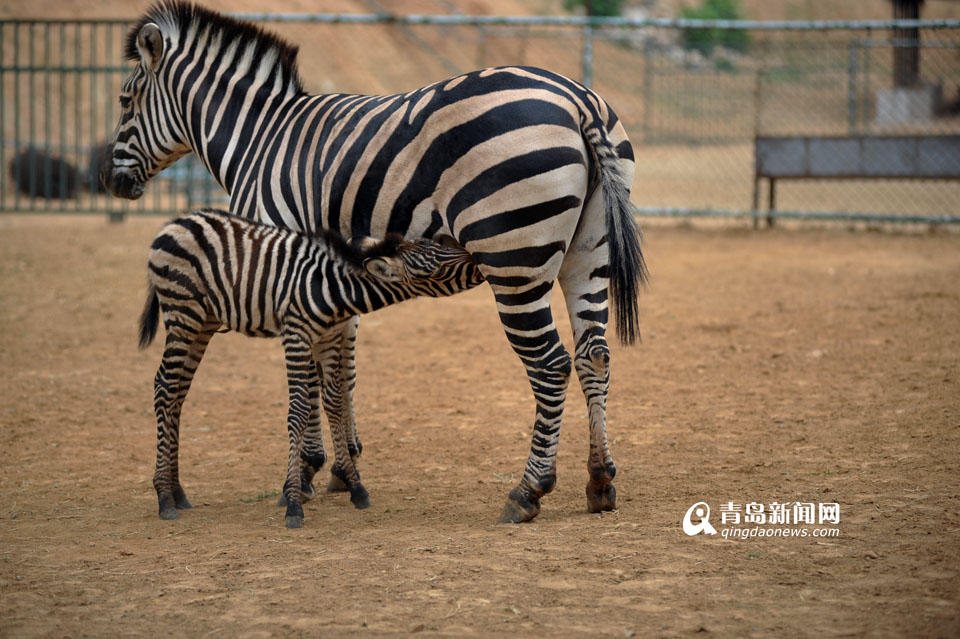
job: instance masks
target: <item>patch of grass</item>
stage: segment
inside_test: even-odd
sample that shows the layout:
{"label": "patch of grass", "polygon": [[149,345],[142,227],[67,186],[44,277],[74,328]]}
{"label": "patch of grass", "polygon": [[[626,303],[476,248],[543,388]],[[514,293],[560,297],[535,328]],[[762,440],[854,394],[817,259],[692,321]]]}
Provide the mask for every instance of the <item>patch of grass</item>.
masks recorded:
{"label": "patch of grass", "polygon": [[242,498],[237,500],[238,502],[245,503],[258,503],[264,500],[273,498],[279,495],[279,490],[274,490],[269,492],[264,492],[258,493],[257,497],[249,498]]}

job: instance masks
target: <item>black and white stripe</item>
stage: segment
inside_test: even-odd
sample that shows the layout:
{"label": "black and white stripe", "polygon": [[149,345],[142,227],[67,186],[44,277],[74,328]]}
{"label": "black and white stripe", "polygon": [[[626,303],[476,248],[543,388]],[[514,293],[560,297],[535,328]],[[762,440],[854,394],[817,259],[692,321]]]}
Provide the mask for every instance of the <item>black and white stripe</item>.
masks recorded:
{"label": "black and white stripe", "polygon": [[[612,481],[615,469],[606,438],[608,288],[613,297],[619,337],[627,344],[637,339],[637,295],[646,273],[628,196],[634,168],[632,147],[615,113],[598,95],[574,81],[539,68],[509,67],[479,70],[403,94],[389,96],[313,95],[304,92],[296,68],[296,48],[255,27],[178,1],[155,6],[132,31],[126,54],[138,63],[123,89],[124,110],[103,173],[105,185],[118,196],[139,197],[144,182],[183,153],[194,151],[229,193],[234,214],[307,231],[328,227],[348,236],[452,237],[471,253],[493,289],[506,335],[526,368],[537,403],[537,415],[528,465],[500,518],[505,521],[527,521],[539,512],[539,498],[553,488],[562,410],[570,373],[575,368],[587,397],[590,426],[588,509],[594,511],[616,507]],[[576,342],[572,358],[562,346],[550,311],[550,293],[556,281],[563,288]],[[356,324],[350,323],[341,339],[344,419],[352,423],[353,353]]]}
{"label": "black and white stripe", "polygon": [[315,236],[259,224],[218,211],[203,210],[174,219],[163,228],[152,243],[148,261],[148,297],[140,323],[140,348],[153,342],[161,314],[167,331],[163,359],[156,376],[154,401],[158,427],[157,465],[154,479],[161,519],[177,519],[177,509],[192,507],[180,483],[178,463],[180,411],[211,335],[224,328],[254,336],[283,338],[290,397],[288,420],[289,446],[288,472],[284,488],[287,527],[302,525],[301,491],[325,461],[322,438],[304,443],[303,435],[310,421],[319,421],[318,366],[323,373],[323,407],[329,418],[334,447],[342,464],[337,470],[359,508],[370,504],[348,450],[349,435],[340,419],[342,401],[337,366],[340,327],[348,318],[417,296],[443,296],[483,280],[469,253],[460,248],[441,245],[425,239],[410,243],[395,235],[353,247],[332,233]]}

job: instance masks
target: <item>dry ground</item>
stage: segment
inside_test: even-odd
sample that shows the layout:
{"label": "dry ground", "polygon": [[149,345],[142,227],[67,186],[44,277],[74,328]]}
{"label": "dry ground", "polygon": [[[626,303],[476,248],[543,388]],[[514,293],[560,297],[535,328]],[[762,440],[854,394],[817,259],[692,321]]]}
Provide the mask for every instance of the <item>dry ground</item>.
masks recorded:
{"label": "dry ground", "polygon": [[[498,526],[495,519],[527,453],[534,406],[521,367],[505,343],[487,287],[446,300],[414,300],[362,321],[357,408],[365,447],[361,467],[374,507],[357,512],[343,494],[324,494],[306,506],[305,528],[288,532],[270,494],[280,486],[285,464],[285,392],[280,344],[225,334],[214,339],[184,412],[182,464],[185,485],[196,507],[172,523],[159,520],[151,481],[155,443],[151,382],[160,350],[136,351],[134,326],[142,303],[146,246],[161,221],[153,217],[111,226],[100,218],[6,216],[0,220],[0,416],[0,637],[105,637],[420,636],[805,636],[954,637],[960,635],[960,523],[957,474],[960,412],[960,239],[955,235],[853,234],[838,229],[760,232],[652,227],[646,235],[654,285],[642,298],[644,344],[630,349],[615,348],[609,431],[618,468],[619,511],[600,516],[585,513],[586,419],[579,389],[569,395],[556,487],[534,523]],[[679,522],[690,505],[701,499],[716,507],[726,501],[838,502],[841,507],[840,537],[739,540],[684,536]]]}

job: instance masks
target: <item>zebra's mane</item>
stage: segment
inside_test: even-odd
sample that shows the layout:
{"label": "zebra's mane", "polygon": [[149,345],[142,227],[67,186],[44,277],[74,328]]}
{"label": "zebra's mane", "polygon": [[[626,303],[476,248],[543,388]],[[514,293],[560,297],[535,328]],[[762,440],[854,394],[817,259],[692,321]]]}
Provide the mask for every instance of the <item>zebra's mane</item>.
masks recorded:
{"label": "zebra's mane", "polygon": [[179,0],[161,0],[155,4],[140,18],[127,35],[124,52],[125,58],[131,61],[138,61],[137,36],[142,27],[152,22],[157,24],[166,36],[175,31],[181,38],[188,32],[191,25],[211,29],[211,35],[220,34],[223,49],[236,39],[241,50],[248,50],[255,61],[271,58],[266,53],[276,51],[276,63],[287,82],[291,83],[298,94],[303,92],[302,82],[297,69],[298,47],[250,22],[229,17],[190,2]]}

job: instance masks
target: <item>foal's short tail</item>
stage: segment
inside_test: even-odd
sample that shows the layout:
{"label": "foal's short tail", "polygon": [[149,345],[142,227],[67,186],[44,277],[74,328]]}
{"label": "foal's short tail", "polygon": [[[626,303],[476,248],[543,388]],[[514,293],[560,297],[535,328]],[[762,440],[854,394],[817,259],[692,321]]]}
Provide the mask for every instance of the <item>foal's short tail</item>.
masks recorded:
{"label": "foal's short tail", "polygon": [[600,174],[606,217],[609,264],[608,274],[612,300],[616,317],[617,333],[620,342],[625,345],[633,344],[639,337],[638,316],[638,297],[640,287],[646,284],[649,276],[641,250],[640,241],[641,236],[633,218],[633,206],[629,198],[629,186],[625,182],[620,166],[620,159],[601,120],[596,116],[583,132],[594,152]]}
{"label": "foal's short tail", "polygon": [[140,328],[139,333],[139,348],[144,349],[152,343],[156,335],[158,328],[160,316],[160,305],[158,295],[154,284],[148,284],[147,296],[144,308],[141,314],[139,324]]}

